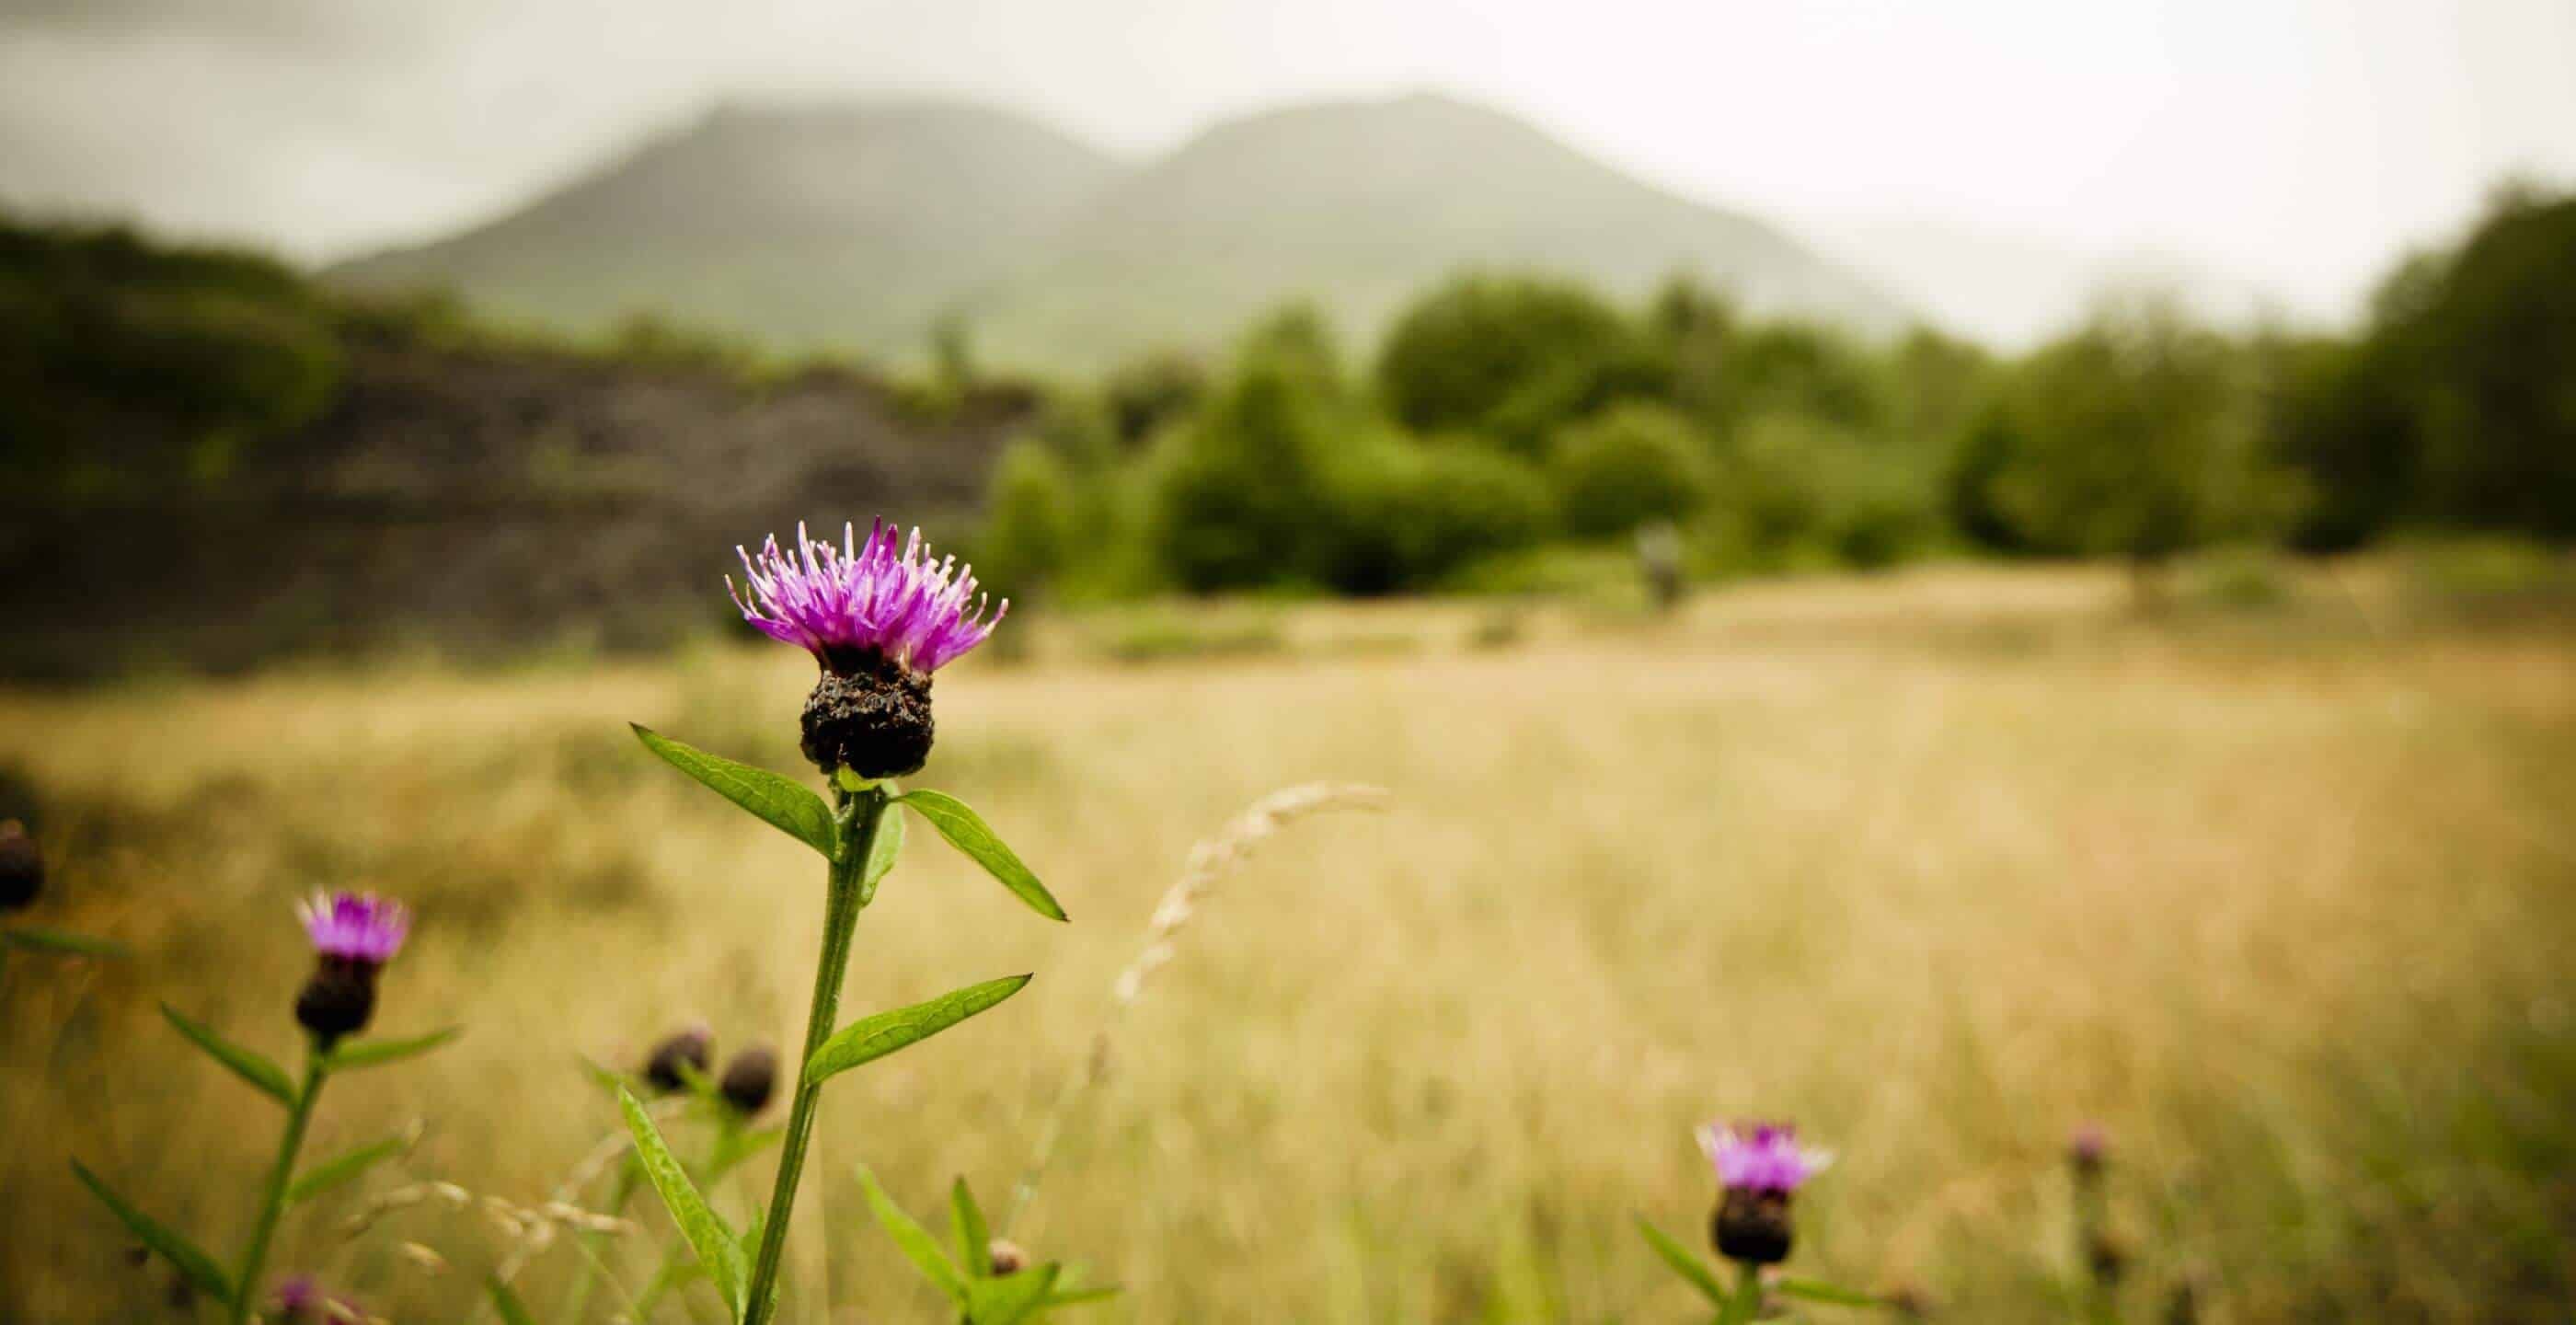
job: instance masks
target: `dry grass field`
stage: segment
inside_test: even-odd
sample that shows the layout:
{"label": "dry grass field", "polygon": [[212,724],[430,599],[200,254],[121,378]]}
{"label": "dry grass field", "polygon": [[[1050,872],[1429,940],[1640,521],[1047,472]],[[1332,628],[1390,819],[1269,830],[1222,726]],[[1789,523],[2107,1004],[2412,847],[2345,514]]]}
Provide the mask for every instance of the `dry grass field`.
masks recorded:
{"label": "dry grass field", "polygon": [[[1726,591],[1663,623],[1606,608],[1445,605],[1264,609],[1279,638],[1239,655],[1120,666],[1081,645],[1102,621],[1039,622],[1019,663],[980,657],[940,678],[940,747],[919,779],[973,802],[1047,879],[1074,923],[1046,924],[924,831],[859,927],[848,1014],[1023,970],[1038,979],[1013,1003],[838,1083],[826,1101],[790,1279],[793,1320],[932,1321],[942,1317],[868,1216],[851,1171],[862,1160],[925,1217],[958,1173],[999,1205],[1188,848],[1267,790],[1320,777],[1388,787],[1389,809],[1299,822],[1222,884],[1144,1000],[1014,1237],[1126,1289],[1096,1321],[1688,1321],[1694,1301],[1635,1236],[1634,1214],[1694,1234],[1713,1194],[1688,1129],[1707,1116],[1790,1116],[1841,1157],[1801,1198],[1800,1267],[1862,1288],[1916,1287],[1960,1321],[2068,1320],[2077,1278],[2062,1140],[2084,1118],[2117,1137],[2111,1213],[2134,1252],[2123,1318],[2158,1321],[2187,1282],[2205,1320],[2567,1320],[2576,1216],[2576,617],[2563,597],[2466,612],[2368,566],[2306,580],[2274,608],[2132,620],[2109,572],[1952,570]],[[0,692],[0,769],[38,796],[57,882],[33,920],[119,937],[134,955],[103,964],[13,956],[1,980],[0,1321],[168,1320],[167,1281],[69,1181],[73,1154],[225,1252],[241,1237],[279,1112],[183,1046],[154,1010],[165,999],[284,1059],[297,1043],[289,1005],[309,959],[289,904],[316,886],[371,886],[417,904],[415,941],[387,974],[378,1030],[471,1028],[439,1057],[334,1083],[307,1153],[323,1155],[418,1119],[423,1136],[402,1163],[290,1217],[277,1264],[318,1270],[394,1321],[462,1321],[508,1239],[485,1211],[425,1203],[342,1233],[368,1199],[420,1178],[533,1204],[616,1125],[580,1058],[632,1064],[664,1029],[703,1016],[720,1049],[799,1036],[821,916],[814,858],[656,763],[626,733],[627,720],[784,771],[810,666],[795,650],[741,646],[679,658],[465,673],[409,663],[77,692]],[[670,1232],[648,1195],[609,1260],[640,1280]],[[579,1258],[559,1241],[521,1279],[547,1320]],[[718,1190],[737,1215],[767,1186],[765,1157]]]}

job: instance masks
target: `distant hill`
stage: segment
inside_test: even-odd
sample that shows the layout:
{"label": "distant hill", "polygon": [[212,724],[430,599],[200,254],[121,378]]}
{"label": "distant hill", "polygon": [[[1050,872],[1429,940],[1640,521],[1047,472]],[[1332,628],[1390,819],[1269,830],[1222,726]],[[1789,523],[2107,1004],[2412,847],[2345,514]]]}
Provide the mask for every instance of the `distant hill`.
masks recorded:
{"label": "distant hill", "polygon": [[717,110],[510,214],[443,241],[363,258],[326,271],[330,283],[355,288],[453,287],[484,313],[578,333],[600,331],[633,313],[648,312],[775,346],[880,353],[915,349],[942,311],[1042,243],[1118,174],[1119,166],[1096,149],[1022,116],[966,103],[906,100]]}
{"label": "distant hill", "polygon": [[1259,312],[1290,298],[1313,298],[1357,338],[1370,336],[1400,302],[1459,267],[1532,268],[1581,278],[1622,296],[1638,296],[1674,270],[1694,271],[1757,310],[1813,314],[1866,331],[1888,330],[1903,319],[1896,302],[1767,223],[1667,194],[1591,159],[1513,117],[1446,97],[1424,96],[1279,109],[1216,126],[1162,159],[1131,170],[1062,134],[1005,112],[952,103],[866,103],[795,110],[723,109],[504,219],[443,242],[353,262],[328,273],[337,282],[370,286],[450,284],[483,309],[568,329],[596,330],[630,311],[651,310],[787,348],[851,348],[886,359],[918,356],[941,313],[964,311],[979,349],[996,362],[1061,370],[1092,369],[1149,347],[1219,344]]}
{"label": "distant hill", "polygon": [[1324,104],[1267,112],[1220,125],[1120,181],[1080,213],[1044,262],[979,305],[979,323],[1001,354],[1051,360],[1077,348],[1092,357],[1225,335],[1284,298],[1311,297],[1356,337],[1371,336],[1400,304],[1459,267],[1542,270],[1578,277],[1621,297],[1638,298],[1675,271],[1694,271],[1758,311],[1806,313],[1869,331],[1887,330],[1902,320],[1897,304],[1760,219],[1688,202],[1607,167],[1513,117],[1453,99],[1418,94],[1388,101]]}

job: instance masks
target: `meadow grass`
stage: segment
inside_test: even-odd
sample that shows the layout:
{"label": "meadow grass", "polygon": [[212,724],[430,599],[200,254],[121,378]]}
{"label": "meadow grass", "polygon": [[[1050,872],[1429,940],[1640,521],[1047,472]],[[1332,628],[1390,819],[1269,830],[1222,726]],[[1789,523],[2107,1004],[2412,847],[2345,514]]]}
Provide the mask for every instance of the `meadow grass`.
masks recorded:
{"label": "meadow grass", "polygon": [[[1659,624],[1614,606],[1528,608],[1509,641],[1473,643],[1488,604],[1281,608],[1279,652],[1122,669],[1079,647],[1085,622],[1034,623],[1026,662],[961,664],[939,680],[940,746],[919,781],[964,795],[1041,871],[1075,923],[1048,926],[923,831],[859,928],[847,1016],[1034,969],[1028,992],[941,1039],[849,1075],[826,1097],[789,1272],[789,1320],[942,1320],[864,1209],[851,1170],[862,1159],[920,1215],[962,1174],[1000,1205],[1190,847],[1269,790],[1317,778],[1387,787],[1388,810],[1288,827],[1212,899],[1118,1033],[1117,1070],[1086,1095],[1013,1239],[1126,1288],[1097,1321],[1660,1321],[1692,1319],[1690,1296],[1633,1234],[1636,1213],[1698,1242],[1714,1191],[1688,1129],[1709,1116],[1791,1116],[1842,1159],[1800,1196],[1802,1270],[1864,1288],[1917,1287],[1966,1321],[2066,1320],[2078,1280],[2060,1146],[2080,1119],[2112,1129],[2111,1219],[2135,1252],[2124,1303],[2142,1321],[2188,1280],[2209,1321],[2564,1319],[2576,1218],[2576,618],[2561,600],[2455,618],[2364,569],[2308,579],[2268,609],[2130,620],[2116,574],[1955,569],[1728,591]],[[289,1217],[274,1265],[314,1269],[395,1321],[465,1319],[484,1269],[521,1248],[484,1203],[420,1202],[344,1237],[347,1216],[411,1180],[534,1206],[617,1125],[579,1057],[632,1066],[669,1027],[703,1016],[719,1049],[797,1040],[822,910],[812,856],[664,769],[626,734],[632,719],[709,749],[791,770],[806,660],[749,646],[646,662],[470,674],[414,666],[0,695],[0,766],[38,792],[57,880],[39,918],[131,944],[123,963],[11,960],[0,993],[9,1087],[0,1103],[0,1319],[148,1319],[168,1287],[70,1182],[74,1153],[167,1219],[234,1246],[277,1117],[159,1023],[163,998],[284,1060],[306,953],[288,906],[316,886],[374,887],[417,906],[415,940],[384,978],[380,1034],[465,1022],[468,1037],[415,1069],[337,1082],[308,1149],[321,1156],[419,1119],[425,1131],[400,1167]],[[605,1254],[640,1279],[670,1234],[647,1196]],[[543,1319],[578,1261],[564,1238],[520,1275]],[[739,1219],[766,1193],[766,1157],[714,1193]],[[1407,629],[1421,648],[1335,649]]]}

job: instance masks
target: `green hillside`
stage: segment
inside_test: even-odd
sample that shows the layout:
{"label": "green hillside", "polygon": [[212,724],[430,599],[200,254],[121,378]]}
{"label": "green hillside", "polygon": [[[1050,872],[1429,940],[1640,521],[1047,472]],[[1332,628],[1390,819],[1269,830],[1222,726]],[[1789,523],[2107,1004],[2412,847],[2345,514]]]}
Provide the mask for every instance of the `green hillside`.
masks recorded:
{"label": "green hillside", "polygon": [[577,333],[600,331],[634,313],[649,312],[782,348],[854,350],[872,354],[916,350],[927,326],[954,302],[1051,234],[1117,173],[1114,162],[1088,146],[1017,115],[978,106],[937,101],[888,101],[805,107],[724,107],[503,218],[443,241],[359,259],[325,273],[333,283],[356,288],[453,287],[486,314]]}
{"label": "green hillside", "polygon": [[347,264],[329,275],[349,285],[452,285],[485,311],[575,331],[595,331],[631,312],[652,311],[789,349],[842,348],[893,360],[918,357],[942,314],[963,311],[986,358],[1019,366],[1085,371],[1154,346],[1212,346],[1279,301],[1312,297],[1355,338],[1373,334],[1401,299],[1462,266],[1549,270],[1631,297],[1676,270],[1693,270],[1758,311],[1807,313],[1871,331],[1900,321],[1896,304],[1765,222],[1670,196],[1587,157],[1515,118],[1448,98],[1414,96],[1271,111],[1217,126],[1160,160],[1129,171],[1067,136],[1006,112],[952,103],[860,103],[830,108],[721,110],[510,216],[450,240]]}

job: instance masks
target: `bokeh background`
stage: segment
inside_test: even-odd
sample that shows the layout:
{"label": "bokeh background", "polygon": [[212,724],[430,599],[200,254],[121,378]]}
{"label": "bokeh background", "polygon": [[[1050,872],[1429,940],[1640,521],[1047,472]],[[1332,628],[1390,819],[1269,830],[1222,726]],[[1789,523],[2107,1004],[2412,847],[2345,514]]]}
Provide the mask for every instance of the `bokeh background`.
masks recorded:
{"label": "bokeh background", "polygon": [[[385,989],[386,1029],[470,1028],[435,1060],[333,1086],[313,1153],[411,1128],[404,1155],[289,1219],[280,1251],[390,1320],[467,1320],[501,1264],[554,1321],[582,1258],[493,1216],[563,1195],[617,1120],[583,1060],[631,1069],[671,1029],[703,1019],[723,1051],[797,1040],[821,909],[810,858],[653,762],[623,723],[787,770],[811,664],[742,628],[722,589],[737,542],[882,515],[923,526],[1014,605],[992,645],[942,675],[931,783],[976,803],[1076,917],[1044,926],[922,832],[862,927],[845,1007],[865,1011],[1014,970],[1039,979],[1009,1005],[835,1087],[795,1253],[795,1320],[940,1320],[864,1207],[856,1162],[925,1214],[959,1174],[998,1203],[1052,1127],[1065,1139],[1012,1235],[1123,1289],[1098,1320],[1664,1321],[1693,1306],[1631,1226],[1701,1227],[1714,1191],[1688,1129],[1708,1117],[1791,1116],[1842,1158],[1800,1201],[1804,1271],[1971,1319],[2565,1321],[2576,1276],[2576,558],[2576,12],[2556,3],[1671,6],[1399,3],[444,4],[0,0],[0,800],[50,866],[28,923],[112,937],[116,961],[9,952],[0,974],[0,1321],[188,1319],[66,1167],[73,1154],[220,1249],[245,1232],[274,1114],[169,1032],[165,1000],[284,1058],[304,955],[289,905],[317,886],[398,893],[421,918]],[[1384,787],[1383,807],[1286,825],[1216,887],[1085,1091],[1095,1029],[1189,849],[1272,789],[1318,778]],[[2090,1296],[2063,1146],[2088,1121],[2113,1137],[2107,1217],[2129,1268],[2107,1301]],[[597,1254],[639,1289],[673,1237],[648,1197]],[[763,1158],[716,1192],[740,1216],[767,1190]],[[375,1211],[428,1181],[471,1196]],[[654,1318],[712,1314],[700,1284]]]}

